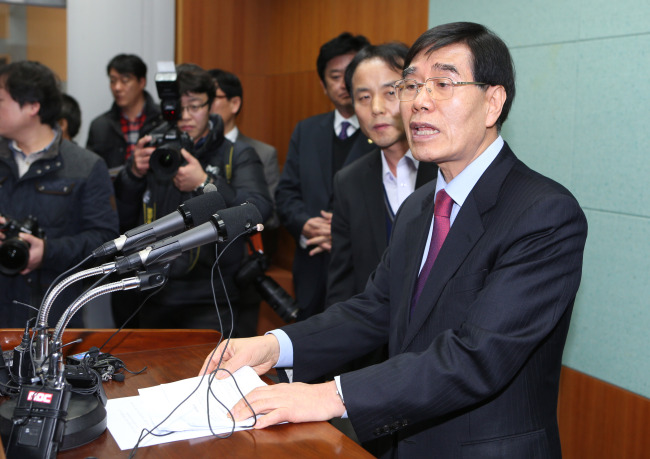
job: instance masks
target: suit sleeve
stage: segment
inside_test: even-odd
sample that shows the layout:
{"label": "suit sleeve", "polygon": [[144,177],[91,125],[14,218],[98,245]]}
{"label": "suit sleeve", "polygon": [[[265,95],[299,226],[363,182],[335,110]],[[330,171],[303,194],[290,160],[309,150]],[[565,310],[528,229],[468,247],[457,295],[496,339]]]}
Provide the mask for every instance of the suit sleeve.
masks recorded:
{"label": "suit sleeve", "polygon": [[[360,440],[365,441],[378,435],[378,427],[386,425],[410,425],[427,420],[431,421],[474,406],[489,399],[502,391],[524,366],[533,353],[550,340],[559,339],[555,332],[560,323],[567,327],[572,305],[580,282],[583,252],[587,229],[585,217],[575,199],[567,195],[554,194],[536,201],[519,214],[508,219],[498,240],[489,247],[491,266],[477,267],[476,275],[484,274],[483,286],[476,286],[472,292],[459,291],[457,282],[446,283],[434,308],[447,307],[462,319],[459,326],[432,332],[422,329],[418,335],[418,351],[401,350],[383,363],[341,375],[341,380],[347,411]],[[363,294],[332,307],[321,316],[285,329],[294,344],[294,380],[303,380],[303,371],[311,378],[315,361],[319,369],[328,369],[341,353],[362,348],[377,340],[378,334],[387,333],[397,311],[388,316],[391,280],[404,274],[391,272],[390,259],[402,255],[394,248],[406,243],[410,232],[405,228],[396,226],[393,235],[400,234],[402,241],[392,240],[388,251]],[[539,367],[541,378],[548,369]],[[563,349],[562,340],[555,348]]]}
{"label": "suit sleeve", "polygon": [[280,174],[277,156],[277,150],[272,146],[269,150],[269,154],[265,156],[265,161],[263,165],[266,181],[272,198],[273,198],[280,179]]}
{"label": "suit sleeve", "polygon": [[296,127],[291,138],[287,157],[276,191],[275,195],[277,211],[281,222],[295,239],[298,241],[305,223],[310,217],[303,200],[301,179],[300,174],[300,152],[301,122]]}
{"label": "suit sleeve", "polygon": [[341,174],[337,173],[334,178],[333,193],[333,214],[331,231],[332,235],[332,247],[328,272],[326,306],[327,307],[339,301],[347,300],[355,294],[352,260],[352,240],[350,232],[350,205],[342,186]]}

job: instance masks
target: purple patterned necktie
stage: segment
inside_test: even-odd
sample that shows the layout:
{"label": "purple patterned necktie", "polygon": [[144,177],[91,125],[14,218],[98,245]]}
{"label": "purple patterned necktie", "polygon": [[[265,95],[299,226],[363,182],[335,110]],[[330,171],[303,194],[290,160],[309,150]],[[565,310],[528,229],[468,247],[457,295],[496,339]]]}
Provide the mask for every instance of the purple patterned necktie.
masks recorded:
{"label": "purple patterned necktie", "polygon": [[342,121],[340,129],[338,136],[339,139],[344,140],[348,138],[348,136],[347,131],[349,126],[352,124],[346,121]]}
{"label": "purple patterned necktie", "polygon": [[434,222],[431,240],[426,260],[416,282],[415,289],[411,304],[411,316],[413,312],[435,260],[446,237],[450,229],[450,218],[452,207],[454,202],[443,188],[437,193],[434,208]]}

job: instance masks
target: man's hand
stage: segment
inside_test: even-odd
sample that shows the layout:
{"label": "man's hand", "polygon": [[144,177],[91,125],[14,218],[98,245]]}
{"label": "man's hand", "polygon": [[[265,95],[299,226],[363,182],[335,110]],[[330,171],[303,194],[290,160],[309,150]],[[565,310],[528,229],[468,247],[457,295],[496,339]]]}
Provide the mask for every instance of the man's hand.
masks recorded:
{"label": "man's hand", "polygon": [[306,243],[310,246],[316,246],[308,253],[312,256],[325,251],[330,252],[331,250],[331,227],[332,213],[321,210],[321,217],[313,217],[306,221],[303,227],[302,234],[308,239]]}
{"label": "man's hand", "polygon": [[19,274],[25,275],[36,269],[40,267],[42,263],[44,252],[44,240],[27,233],[19,233],[19,237],[29,244],[30,244],[28,266]]}
{"label": "man's hand", "polygon": [[[251,338],[234,339],[222,342],[214,353],[209,354],[205,361],[199,375],[208,374],[215,370],[226,345],[227,347],[220,367],[233,373],[244,366],[249,366],[253,368],[259,376],[265,374],[277,363],[280,353],[280,347],[278,342],[274,335],[270,334]],[[225,379],[231,375],[225,371],[218,371],[216,375],[216,379]]]}
{"label": "man's hand", "polygon": [[[334,380],[326,383],[313,385],[301,383],[281,384],[259,387],[250,392],[246,397],[248,402],[256,414],[267,414],[258,419],[255,428],[260,429],[284,422],[298,423],[302,422],[323,421],[342,416],[346,409],[336,391],[336,385]],[[251,410],[242,398],[233,408],[232,413],[236,421],[244,420],[252,416]]]}
{"label": "man's hand", "polygon": [[203,169],[199,162],[194,156],[184,149],[181,149],[181,153],[187,163],[186,165],[179,167],[178,171],[173,180],[174,185],[182,192],[190,192],[194,190],[206,180],[207,176],[206,172]]}
{"label": "man's hand", "polygon": [[155,151],[155,147],[145,147],[152,139],[151,135],[146,135],[137,141],[133,154],[133,160],[131,170],[134,175],[141,178],[144,177],[149,169],[149,161],[151,154]]}

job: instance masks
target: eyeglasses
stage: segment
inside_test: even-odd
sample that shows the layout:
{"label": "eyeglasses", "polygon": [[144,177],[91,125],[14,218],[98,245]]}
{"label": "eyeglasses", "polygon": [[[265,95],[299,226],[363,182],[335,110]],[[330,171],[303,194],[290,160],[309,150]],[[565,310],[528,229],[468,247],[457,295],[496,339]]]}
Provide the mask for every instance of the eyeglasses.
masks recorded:
{"label": "eyeglasses", "polygon": [[453,82],[450,78],[442,77],[427,78],[424,83],[420,83],[413,79],[403,79],[395,82],[395,87],[399,101],[414,101],[420,92],[422,87],[426,87],[428,93],[431,98],[438,101],[450,99],[453,95],[454,87],[466,85],[478,85],[476,86],[488,85],[487,83],[473,82]]}
{"label": "eyeglasses", "polygon": [[187,109],[189,113],[195,114],[196,113],[203,107],[207,106],[209,102],[205,101],[207,102],[200,104],[192,104],[185,106],[181,106],[180,108],[180,112],[183,113],[183,111]]}

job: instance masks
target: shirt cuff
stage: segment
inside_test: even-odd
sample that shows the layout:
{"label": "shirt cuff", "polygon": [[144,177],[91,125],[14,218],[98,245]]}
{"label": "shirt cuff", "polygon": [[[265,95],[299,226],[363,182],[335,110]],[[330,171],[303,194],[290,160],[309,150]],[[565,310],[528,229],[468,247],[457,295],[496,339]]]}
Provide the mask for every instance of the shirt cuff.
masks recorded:
{"label": "shirt cuff", "polygon": [[291,340],[288,336],[282,329],[276,329],[265,333],[274,335],[278,341],[280,349],[278,361],[274,367],[275,368],[289,368],[293,367],[293,348]]}
{"label": "shirt cuff", "polygon": [[[344,404],[344,396],[341,387],[340,376],[335,376],[334,379],[335,383],[337,387],[338,393],[340,396]],[[346,419],[348,418],[347,409],[341,417],[342,419]]]}
{"label": "shirt cuff", "polygon": [[301,234],[299,240],[299,244],[300,248],[305,249],[307,249],[308,245],[307,243],[308,239],[305,236]]}

